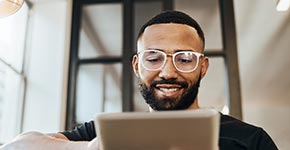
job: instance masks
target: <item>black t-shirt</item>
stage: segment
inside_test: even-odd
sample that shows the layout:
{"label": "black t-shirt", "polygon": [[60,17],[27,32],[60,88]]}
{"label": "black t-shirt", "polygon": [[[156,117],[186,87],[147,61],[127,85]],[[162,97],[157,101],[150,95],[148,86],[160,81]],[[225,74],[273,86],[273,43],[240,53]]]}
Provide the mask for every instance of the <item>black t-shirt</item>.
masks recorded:
{"label": "black t-shirt", "polygon": [[[239,120],[229,116],[225,115],[221,115],[220,133],[219,144],[220,150],[276,150],[278,149],[271,138],[263,129],[243,122]],[[75,128],[74,130],[70,131],[60,132],[63,134],[71,141],[90,141],[96,137],[96,135],[93,120]]]}

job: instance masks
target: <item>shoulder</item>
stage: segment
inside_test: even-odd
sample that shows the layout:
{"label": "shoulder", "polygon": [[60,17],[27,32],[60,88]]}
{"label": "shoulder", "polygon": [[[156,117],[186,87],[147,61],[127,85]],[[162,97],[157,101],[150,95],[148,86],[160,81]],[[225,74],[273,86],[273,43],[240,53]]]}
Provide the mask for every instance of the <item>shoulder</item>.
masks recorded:
{"label": "shoulder", "polygon": [[226,115],[221,115],[220,132],[220,136],[229,137],[237,137],[241,139],[247,139],[248,137],[255,136],[255,134],[258,134],[263,131],[263,129],[259,127],[246,123],[233,117]]}
{"label": "shoulder", "polygon": [[235,130],[241,130],[254,131],[261,130],[262,128],[249,124],[235,118],[228,115],[225,115],[221,114],[221,126],[222,130],[224,128],[228,130],[234,129]]}
{"label": "shoulder", "polygon": [[256,147],[256,148],[264,145],[268,145],[270,147],[276,147],[270,136],[260,127],[255,126],[244,122],[233,117],[226,115],[221,114],[220,131],[220,141],[224,143],[234,142],[235,143],[250,149]]}

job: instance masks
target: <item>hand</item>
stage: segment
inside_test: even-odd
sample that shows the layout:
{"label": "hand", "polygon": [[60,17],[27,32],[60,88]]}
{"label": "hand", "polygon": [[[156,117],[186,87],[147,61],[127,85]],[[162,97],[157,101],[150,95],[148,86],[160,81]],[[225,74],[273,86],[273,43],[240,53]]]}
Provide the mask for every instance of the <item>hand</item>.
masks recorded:
{"label": "hand", "polygon": [[39,143],[40,139],[43,139],[38,137],[42,137],[41,133],[35,132],[29,132],[27,133],[21,134],[17,136],[14,140],[0,147],[0,150],[11,150],[16,149],[14,150],[23,149],[29,149],[27,148],[32,147],[34,142],[37,143]]}
{"label": "hand", "polygon": [[75,142],[59,139],[37,132],[30,132],[22,134],[21,134],[17,136],[14,140],[0,147],[0,150],[49,150],[53,149],[62,150],[98,150],[98,143],[97,139],[90,142]]}

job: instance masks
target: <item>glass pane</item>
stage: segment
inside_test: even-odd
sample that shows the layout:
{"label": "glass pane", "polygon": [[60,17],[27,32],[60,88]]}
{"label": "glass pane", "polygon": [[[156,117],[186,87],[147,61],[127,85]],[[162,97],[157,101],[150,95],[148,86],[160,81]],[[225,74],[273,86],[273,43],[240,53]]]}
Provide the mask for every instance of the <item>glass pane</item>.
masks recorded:
{"label": "glass pane", "polygon": [[96,5],[91,5],[83,6],[82,12],[81,27],[80,32],[79,55],[80,58],[92,58],[102,56],[121,56],[123,34],[122,33],[123,26],[122,17],[122,4],[98,4]]}
{"label": "glass pane", "polygon": [[196,20],[201,26],[204,32],[205,36],[205,47],[206,51],[208,50],[212,51],[213,50],[222,50],[223,46],[222,45],[221,24],[219,7],[219,3],[218,0],[174,0],[176,10],[182,11],[188,14]]}
{"label": "glass pane", "polygon": [[[134,37],[135,41],[137,41],[137,37],[140,29],[143,25],[144,24],[150,19],[154,16],[162,11],[162,2],[158,1],[157,2],[151,1],[152,2],[142,1],[136,1],[134,4],[134,26],[135,24],[134,33]],[[134,47],[136,50],[136,42],[134,42]]]}
{"label": "glass pane", "polygon": [[20,114],[22,110],[22,100],[23,94],[22,96],[23,88],[23,81],[21,76],[17,74],[12,70],[4,65],[4,64],[0,62],[0,143],[4,143],[12,140],[20,131],[19,125],[20,125],[21,116]]}
{"label": "glass pane", "polygon": [[209,58],[209,67],[206,75],[203,80],[202,78],[201,84],[199,90],[199,105],[202,107],[208,107],[215,108],[220,111],[224,109],[225,113],[227,111],[227,107],[228,103],[226,93],[226,76],[226,72],[223,58]]}
{"label": "glass pane", "polygon": [[8,17],[2,18],[0,20],[0,58],[9,64],[19,72],[23,71],[22,70],[23,59],[25,46],[26,24],[27,26],[28,13],[29,9],[25,2],[24,4],[19,11],[12,15]]}
{"label": "glass pane", "polygon": [[[201,84],[199,90],[199,96],[198,98],[200,107],[213,108],[214,108],[220,111],[227,113],[227,100],[225,86],[226,88],[225,81],[225,69],[224,62],[223,58],[210,58],[209,61],[209,68],[207,73],[203,80],[202,78]],[[147,105],[145,101],[140,93],[138,86],[138,80],[135,76],[134,81],[134,90],[135,88],[134,98],[135,102],[134,103],[134,107],[136,111],[147,111],[149,110]]]}
{"label": "glass pane", "polygon": [[79,69],[78,77],[77,81],[76,104],[76,114],[77,122],[84,122],[93,119],[96,113],[105,112],[121,112],[122,110],[121,79],[121,72],[122,68],[121,64],[107,65],[95,64],[93,65],[81,65]]}

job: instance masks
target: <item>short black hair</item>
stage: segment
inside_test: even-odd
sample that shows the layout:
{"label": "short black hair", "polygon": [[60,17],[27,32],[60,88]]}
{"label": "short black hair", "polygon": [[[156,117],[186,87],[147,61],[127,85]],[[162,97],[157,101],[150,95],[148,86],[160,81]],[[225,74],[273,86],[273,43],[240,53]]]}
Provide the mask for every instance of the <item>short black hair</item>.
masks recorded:
{"label": "short black hair", "polygon": [[172,23],[183,24],[188,25],[194,28],[197,32],[203,43],[203,45],[205,45],[205,41],[204,34],[200,26],[193,18],[186,14],[182,12],[178,11],[174,11],[170,10],[172,11],[165,11],[155,16],[143,25],[139,31],[137,40],[138,39],[142,36],[142,35],[147,27],[155,24]]}

